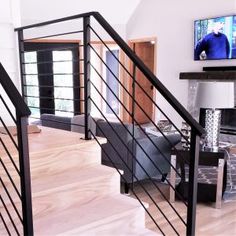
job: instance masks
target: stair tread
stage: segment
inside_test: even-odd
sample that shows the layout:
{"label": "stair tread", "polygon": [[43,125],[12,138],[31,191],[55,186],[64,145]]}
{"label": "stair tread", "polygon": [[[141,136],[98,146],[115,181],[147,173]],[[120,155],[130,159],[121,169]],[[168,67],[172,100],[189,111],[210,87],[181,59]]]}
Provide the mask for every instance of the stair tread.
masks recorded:
{"label": "stair tread", "polygon": [[[32,189],[33,205],[34,225],[35,235],[45,236],[52,235],[89,235],[108,235],[151,235],[145,228],[145,211],[137,200],[128,197],[120,194],[120,177],[118,172],[113,168],[106,167],[101,165],[101,150],[94,140],[85,142],[84,140],[78,144],[60,147],[61,142],[54,148],[49,150],[37,151],[38,146],[42,146],[43,142],[39,142],[32,153],[30,153],[30,159],[32,179]],[[43,129],[42,134],[38,134],[37,141],[44,132]],[[11,207],[10,201],[6,203]],[[71,135],[68,131],[65,135]],[[73,143],[75,138],[73,133]],[[18,220],[16,215],[14,220]]]}
{"label": "stair tread", "polygon": [[[50,195],[45,197],[45,199],[40,198],[38,202],[35,198],[35,202],[39,208],[35,214],[40,216],[36,217],[35,222],[35,232],[40,235],[47,234],[55,234],[65,232],[74,228],[77,228],[81,226],[90,225],[91,223],[100,222],[102,221],[104,224],[109,223],[111,217],[114,219],[123,218],[123,214],[139,214],[142,222],[144,221],[144,214],[143,210],[139,204],[135,201],[119,194],[111,196],[101,196],[87,195],[84,197],[78,196],[78,201],[74,203],[70,201],[63,202],[63,194],[58,197],[62,199],[57,199],[57,206],[53,206],[54,198],[50,199]],[[50,225],[50,228],[42,227],[45,225]],[[58,207],[59,210],[55,213],[55,207]],[[44,200],[48,201],[47,202],[46,207]]]}

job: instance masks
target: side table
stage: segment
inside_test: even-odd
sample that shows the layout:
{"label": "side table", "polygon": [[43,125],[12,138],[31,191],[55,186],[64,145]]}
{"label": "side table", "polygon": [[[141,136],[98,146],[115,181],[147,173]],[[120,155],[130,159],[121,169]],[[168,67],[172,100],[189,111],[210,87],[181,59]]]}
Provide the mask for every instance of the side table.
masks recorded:
{"label": "side table", "polygon": [[[221,208],[222,202],[222,195],[226,187],[227,177],[227,156],[225,150],[220,150],[216,152],[209,151],[205,151],[200,151],[199,156],[199,165],[217,167],[217,181],[216,185],[210,184],[202,183],[198,183],[198,192],[205,191],[208,186],[209,190],[211,185],[211,192],[213,188],[216,194],[215,197],[215,208]],[[181,172],[181,178],[180,185],[186,186],[185,165],[189,162],[190,158],[190,154],[189,150],[184,149],[179,143],[172,151],[171,158],[171,163],[174,168],[179,165]],[[171,167],[170,174],[170,182],[173,187],[176,183],[176,174],[175,170]],[[175,202],[175,191],[170,187],[170,202]]]}

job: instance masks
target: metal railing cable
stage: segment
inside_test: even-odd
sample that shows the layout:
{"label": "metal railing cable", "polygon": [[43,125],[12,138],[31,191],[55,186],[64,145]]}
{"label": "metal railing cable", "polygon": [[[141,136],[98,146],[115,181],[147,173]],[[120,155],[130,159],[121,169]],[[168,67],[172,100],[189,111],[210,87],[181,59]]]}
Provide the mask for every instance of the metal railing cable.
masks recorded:
{"label": "metal railing cable", "polygon": [[[132,115],[128,109],[126,107],[120,100],[104,79],[102,77],[93,65],[90,62],[91,67],[92,67],[103,82],[113,95],[119,102],[119,103],[125,110],[131,117]],[[180,178],[181,176],[177,169],[171,163],[163,152],[158,147],[148,135],[145,136],[149,139],[149,140],[156,148],[162,155],[162,156],[175,171]],[[135,118],[133,118],[135,122],[138,126],[143,132],[145,135],[145,130],[143,128],[137,121]],[[170,143],[169,143],[171,148],[174,145]],[[95,86],[92,81],[91,83],[93,86],[93,87]],[[163,136],[165,135],[163,134],[162,134]],[[169,139],[168,141],[170,142]]]}
{"label": "metal railing cable", "polygon": [[53,60],[49,61],[37,62],[25,62],[22,64],[27,65],[42,65],[54,63],[62,63],[69,62],[78,63],[83,61],[83,59],[78,59],[80,60],[55,60],[57,61]]}
{"label": "metal railing cable", "polygon": [[[79,101],[83,102],[85,100],[81,99],[77,99],[75,98],[73,99],[70,98],[56,97],[57,96],[53,97],[38,96],[27,95],[24,96],[27,98],[33,98],[48,99],[60,100],[71,101]],[[57,111],[56,109],[55,111]],[[59,111],[61,111],[60,109]]]}
{"label": "metal railing cable", "polygon": [[[120,81],[110,68],[108,66],[98,53],[96,51],[92,45],[89,45],[98,57],[109,71],[113,76],[114,80],[115,78],[116,80],[119,84],[131,98],[134,103],[140,108],[145,115],[151,122],[154,126],[162,135],[167,141],[171,146],[173,146],[172,144],[160,128],[160,127],[157,126],[148,115],[144,110],[140,104],[135,100],[134,100],[132,95],[125,87]],[[176,151],[177,150],[175,146],[172,148]],[[174,168],[172,164],[170,162],[170,165]],[[185,163],[189,164],[188,162]],[[93,69],[95,68],[94,66]],[[99,77],[101,78],[100,75]],[[90,64],[91,66],[91,63]]]}
{"label": "metal railing cable", "polygon": [[[136,157],[129,149],[118,133],[115,130],[107,119],[102,112],[98,107],[91,97],[90,99],[99,111],[102,116],[105,120],[109,126],[113,131],[122,143],[127,149],[127,150],[129,153],[138,164],[140,167],[144,172],[147,176],[148,178],[155,187],[161,194],[163,198],[167,201],[168,204],[174,211],[183,223],[184,224],[186,225],[186,223],[179,214],[174,207],[167,198],[166,196],[157,184],[153,181],[151,177],[147,172],[140,162],[138,161]],[[133,139],[144,153],[146,156],[157,169],[161,174],[163,174],[159,167],[157,167],[155,163],[153,161],[149,156],[142,146],[141,146],[135,137],[132,137]],[[126,127],[124,126],[123,126],[124,128]],[[133,135],[131,134],[130,134],[131,136]],[[176,191],[175,188],[174,191]],[[177,192],[176,192],[177,194],[179,193]]]}
{"label": "metal railing cable", "polygon": [[[92,45],[90,43],[89,45],[98,57],[109,71],[113,76],[114,80],[115,78],[116,80],[119,84],[131,98],[134,103],[139,107],[146,116],[148,118],[149,118],[152,123],[155,127],[163,136],[169,143],[172,147],[172,144],[168,139],[161,129],[157,126],[147,114],[142,107],[137,101],[133,99],[132,94],[130,94],[130,93],[119,80],[112,70],[111,70],[105,62],[101,57],[96,51]],[[172,148],[176,150],[176,147],[174,147]]]}
{"label": "metal railing cable", "polygon": [[[180,115],[187,123],[195,129],[196,133],[201,135],[205,132],[203,128],[198,124],[188,112],[177,100],[165,87],[138,57],[127,44],[120,36],[110,25],[103,17],[99,12],[86,12],[88,13],[79,14],[71,16],[53,20],[51,20],[22,27],[16,28],[15,31],[20,32],[24,30],[53,24],[57,24],[61,22],[64,22],[82,18],[84,19],[93,16],[96,20],[110,36],[127,55],[131,59],[150,81],[153,85],[166,99],[170,104]],[[86,46],[88,45],[83,45]]]}
{"label": "metal railing cable", "polygon": [[[1,216],[0,218],[8,234],[12,235],[13,228],[16,235],[33,235],[33,220],[32,213],[31,184],[29,160],[28,140],[27,131],[27,119],[30,114],[30,111],[1,63],[0,64],[0,83],[3,88],[1,92],[0,99],[2,103],[3,114],[0,118],[0,121],[5,134],[0,136],[1,150],[0,166],[2,170],[0,180],[0,184],[3,191],[0,196],[0,202],[5,211],[1,212]],[[13,137],[13,134],[8,125],[12,123],[15,124],[16,136]],[[5,97],[9,98],[6,103]],[[12,110],[16,111],[14,116]]]}
{"label": "metal railing cable", "polygon": [[[63,51],[67,50],[80,48],[84,46],[83,44],[79,44],[76,46],[71,46],[61,47],[56,50],[58,51]],[[52,50],[49,48],[45,48],[47,49],[36,49],[35,52],[47,52]],[[20,51],[20,53],[24,53],[26,51]]]}
{"label": "metal railing cable", "polygon": [[5,101],[1,95],[0,93],[0,98],[2,102],[4,105],[4,106],[11,117],[15,124],[16,124],[16,120],[11,111],[7,105]]}
{"label": "metal railing cable", "polygon": [[[2,159],[0,159],[0,162],[4,170],[7,175],[7,176],[9,179],[15,191],[20,199],[21,199],[21,194],[20,194],[18,189],[15,184],[7,168]],[[4,185],[3,181],[2,184]]]}
{"label": "metal railing cable", "polygon": [[62,75],[81,75],[81,73],[36,73],[38,74],[34,73],[23,73],[23,76],[28,76],[26,75],[32,76],[30,75],[35,76],[49,76],[56,75],[54,76],[59,75],[60,77],[60,75],[64,76]]}
{"label": "metal railing cable", "polygon": [[1,116],[0,115],[0,120],[3,126],[11,140],[17,150],[19,150],[18,144],[17,144],[12,135],[7,127],[7,126],[3,120]]}
{"label": "metal railing cable", "polygon": [[80,111],[68,110],[56,109],[44,107],[41,107],[31,106],[30,105],[27,107],[32,108],[39,109],[51,111],[56,112],[56,111],[61,112],[74,113],[72,114],[76,113],[79,113],[80,115]]}
{"label": "metal railing cable", "polygon": [[20,176],[20,171],[16,165],[14,160],[9,151],[7,148],[7,147],[3,141],[1,137],[0,136],[0,141],[2,145],[4,148],[4,149],[8,156],[11,162],[19,176]]}
{"label": "metal railing cable", "polygon": [[132,50],[116,31],[112,28],[108,22],[104,19],[102,15],[97,12],[93,12],[93,16],[98,22],[106,31],[110,36],[132,61],[136,66],[145,76],[151,83],[162,95],[167,101],[190,126],[195,130],[197,134],[201,135],[205,133],[204,129],[202,127],[189,113],[183,106],[168,90],[156,77],[148,68],[144,63]]}
{"label": "metal railing cable", "polygon": [[[14,201],[11,196],[1,177],[0,176],[0,180],[1,184],[3,187],[5,191],[5,192],[7,195],[15,211],[21,222],[22,224],[23,222],[23,221],[22,217],[19,212],[14,202]],[[21,196],[19,196],[19,197],[21,201]]]}
{"label": "metal railing cable", "polygon": [[43,36],[32,38],[30,38],[24,39],[24,42],[27,42],[35,40],[43,39],[53,37],[63,36],[66,35],[79,33],[83,33],[83,31],[81,30],[77,31],[73,31],[65,33],[61,33],[50,35]]}
{"label": "metal railing cable", "polygon": [[[141,146],[137,140],[127,128],[120,119],[115,113],[114,111],[101,94],[97,89],[92,82],[91,83],[96,90],[102,98],[107,105],[113,112],[113,113],[122,125],[129,135],[131,135],[133,139],[144,153],[146,157],[150,160],[153,166],[162,174],[164,174],[160,169],[149,156],[142,146]],[[183,197],[175,188],[170,182],[168,179],[166,180],[169,186],[174,190],[177,195],[182,201],[185,205],[186,207],[187,205]],[[97,110],[101,113],[103,118],[109,123],[109,122],[95,103],[91,98],[90,99],[96,107]],[[171,204],[168,200],[163,192],[154,184],[158,189],[161,193],[164,198]],[[153,141],[151,141],[153,145],[157,148],[162,155],[163,157],[164,155],[160,149],[155,145]],[[115,130],[115,132],[116,134],[124,145],[126,144],[124,143],[116,132]],[[128,151],[135,159],[135,157],[132,152],[128,149]],[[144,132],[144,131],[140,125],[139,124],[139,128]],[[151,139],[147,134],[146,136],[150,141]],[[170,165],[172,166],[171,162]],[[165,160],[168,161],[168,159]],[[175,168],[174,166],[173,168]]]}
{"label": "metal railing cable", "polygon": [[0,199],[5,210],[14,228],[17,235],[20,236],[20,234],[17,227],[16,226],[16,225],[7,207],[1,195],[0,194]]}
{"label": "metal railing cable", "polygon": [[93,32],[98,38],[115,59],[119,64],[125,71],[129,76],[131,78],[132,78],[139,87],[151,101],[155,106],[173,126],[178,132],[181,136],[181,137],[185,139],[188,144],[190,144],[189,140],[185,137],[177,126],[171,120],[154,100],[150,96],[143,88],[138,81],[134,79],[134,77],[130,72],[119,59],[104,41],[90,25],[90,28]]}
{"label": "metal railing cable", "polygon": [[0,217],[8,234],[9,235],[11,235],[10,231],[4,218],[3,217],[1,211],[0,213]]}
{"label": "metal railing cable", "polygon": [[53,85],[55,86],[45,85],[40,85],[26,84],[28,85],[24,84],[22,85],[25,87],[29,87],[44,88],[71,88],[78,89],[82,89],[85,87],[81,86],[61,86]]}
{"label": "metal railing cable", "polygon": [[[98,124],[98,129],[102,132],[105,138],[107,138],[107,139],[109,143],[112,147],[115,152],[116,152],[120,159],[125,165],[127,169],[131,172],[133,176],[139,184],[144,191],[148,196],[160,212],[171,226],[174,231],[179,235],[175,228],[169,220],[165,215],[164,213],[150,194],[141,182],[136,176],[132,171],[128,165],[124,161],[120,154],[114,146],[108,139],[106,135],[104,133],[99,127],[99,125]],[[115,164],[112,160],[111,158],[106,152],[96,137],[92,132],[91,129],[90,131],[97,142],[100,146],[101,148],[112,163],[114,167],[118,170],[118,169]],[[155,224],[161,232],[165,235],[164,233],[158,224],[153,217],[146,208],[143,204],[142,205]],[[135,189],[131,189],[138,201],[141,202],[140,198],[137,195],[134,190]],[[127,181],[123,176],[120,171],[118,171],[122,178],[127,184]],[[95,123],[97,122],[93,119],[93,120]]]}
{"label": "metal railing cable", "polygon": [[[83,77],[83,86],[75,85],[74,89],[80,90],[84,99],[77,99],[76,102],[82,102],[84,117],[84,123],[85,139],[90,139],[91,135],[96,140],[113,166],[124,179],[124,177],[112,159],[100,143],[96,136],[90,128],[89,118],[92,117],[92,120],[99,126],[91,115],[91,105],[93,105],[121,143],[126,147],[127,152],[145,174],[155,188],[161,195],[181,221],[186,228],[186,235],[194,235],[195,225],[197,183],[196,179],[197,173],[199,138],[204,132],[203,128],[198,124],[188,112],[151,71],[109,24],[98,12],[90,12],[86,13],[54,20],[31,25],[16,29],[18,32],[20,47],[20,57],[25,52],[24,47],[24,43],[43,38],[54,38],[60,36],[68,35],[74,32],[52,34],[24,39],[24,30],[61,23],[78,19],[83,19],[83,30],[79,30],[74,33],[81,33],[83,40],[83,45],[78,45],[83,47],[83,58],[73,62],[78,63],[81,68],[83,67],[83,73],[72,73],[73,76],[80,76],[81,81]],[[148,112],[139,102],[136,98],[136,88],[142,92],[145,97],[152,103],[153,108],[159,111],[169,122],[179,134],[190,146],[190,152],[193,157],[190,161],[189,166],[189,176],[190,182],[189,186],[187,203],[183,197],[170,182],[167,177],[166,181],[171,188],[174,189],[176,196],[181,199],[187,208],[187,218],[186,223],[182,218],[176,208],[168,200],[166,195],[152,179],[150,175],[137,158],[134,153],[134,144],[142,151],[144,157],[160,174],[164,174],[162,170],[153,161],[148,154],[146,150],[139,142],[135,136],[134,130],[135,126],[143,133],[148,141],[155,149],[166,163],[177,173],[178,177],[182,176],[171,162],[169,158],[146,132],[142,125],[136,119],[135,112],[137,108],[148,121],[159,133],[169,147],[174,149],[173,144],[169,138],[153,120]],[[165,100],[185,122],[189,124],[191,128],[191,143],[185,136],[173,121],[147,92],[136,78],[119,59],[92,26],[90,22],[91,16],[99,24],[108,35],[124,53],[134,66],[134,71],[138,70],[143,74],[145,78],[162,96]],[[132,82],[132,93],[123,85],[113,71],[96,51],[91,42],[91,32],[95,35],[116,61],[121,69],[128,75],[128,82]],[[127,108],[124,101],[113,91],[110,85],[99,72],[90,60],[90,51],[94,51],[100,61],[107,71],[122,90],[122,92],[127,94],[132,103],[132,112]],[[132,131],[128,130],[120,117],[115,111],[103,93],[96,87],[96,83],[91,78],[91,70],[95,71],[105,89],[115,98],[119,105],[128,116],[132,118]],[[116,120],[132,138],[132,151],[126,144],[112,126],[109,119],[103,114],[103,109],[92,96],[90,87],[99,97],[101,101],[112,113]],[[24,83],[26,76],[34,75],[41,76],[53,76],[53,73],[41,73],[37,74],[25,73],[23,66],[28,65],[22,60],[21,66],[22,85],[24,88],[33,87],[44,88],[33,84],[32,85]],[[158,210],[175,233],[179,235],[173,224],[148,191],[147,192],[142,188],[143,191],[154,200],[156,209]],[[135,192],[135,187],[130,189],[139,201],[162,234],[164,233],[160,223],[155,221],[152,214],[144,206]],[[50,96],[37,96],[26,94],[25,98],[40,99],[50,99]],[[125,162],[116,147],[108,140],[109,143],[122,162]],[[135,181],[145,188],[142,182],[132,176],[132,185]],[[52,62],[47,60],[38,63],[45,64]],[[133,167],[128,169],[130,173],[134,174]],[[31,106],[31,108],[44,109],[43,107],[37,107]],[[59,96],[58,100],[69,100],[70,98],[62,99]],[[47,50],[39,48],[36,52]],[[69,73],[57,73],[62,76]],[[52,113],[56,112],[56,109],[49,110]],[[27,63],[30,64],[38,64],[36,63]],[[122,163],[126,166],[127,163]]]}

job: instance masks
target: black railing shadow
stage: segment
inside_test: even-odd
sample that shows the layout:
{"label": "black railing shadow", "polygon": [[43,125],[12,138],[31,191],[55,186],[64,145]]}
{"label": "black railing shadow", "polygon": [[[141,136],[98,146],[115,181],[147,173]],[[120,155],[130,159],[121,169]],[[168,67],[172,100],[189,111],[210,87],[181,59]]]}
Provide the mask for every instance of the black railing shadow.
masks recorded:
{"label": "black railing shadow", "polygon": [[[1,218],[6,230],[9,235],[12,235],[11,226],[17,235],[33,235],[32,201],[31,196],[31,183],[30,168],[29,157],[28,140],[27,129],[28,117],[31,113],[25,102],[2,65],[0,62],[0,82],[6,96],[0,95],[0,98],[3,105],[16,127],[17,133],[17,138],[15,139],[10,132],[8,127],[2,117],[0,119],[2,125],[14,146],[17,151],[18,157],[20,159],[16,160],[15,154],[13,159],[13,157],[8,149],[8,145],[0,136],[0,140],[3,150],[13,166],[17,175],[12,176],[8,168],[12,168],[6,164],[2,158],[0,162],[6,176],[6,177],[10,182],[17,195],[17,200],[12,196],[12,192],[8,190],[8,185],[4,182],[4,178],[0,177],[0,182],[8,199],[4,199],[2,194],[0,197],[2,206],[5,211],[5,217],[2,211],[1,213]],[[20,190],[16,187],[14,177],[19,176]],[[15,114],[11,111],[10,104],[3,97],[8,97],[15,110]],[[9,211],[6,201],[10,201],[11,205],[15,211],[13,212]],[[20,200],[21,204],[21,211],[18,210],[16,203]],[[17,221],[12,215],[15,212],[17,216]],[[21,226],[17,223],[19,219],[21,223]],[[13,225],[9,226],[7,222],[9,222]],[[8,216],[8,219],[4,218]],[[18,166],[18,161],[19,163],[19,169]]]}

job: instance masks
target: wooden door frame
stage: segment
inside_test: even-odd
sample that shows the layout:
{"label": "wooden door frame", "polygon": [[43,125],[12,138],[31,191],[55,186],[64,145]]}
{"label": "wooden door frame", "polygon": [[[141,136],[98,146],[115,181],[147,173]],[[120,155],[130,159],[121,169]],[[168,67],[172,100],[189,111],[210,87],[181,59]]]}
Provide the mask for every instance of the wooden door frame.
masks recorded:
{"label": "wooden door frame", "polygon": [[[132,49],[134,43],[141,43],[154,41],[154,75],[158,74],[157,73],[157,37],[148,37],[144,38],[132,39],[128,40],[128,44],[131,49]],[[152,117],[151,117],[154,122],[156,121],[157,114],[157,109],[155,109],[155,105],[153,105],[153,110]],[[132,64],[131,60],[128,60],[128,70],[132,75],[133,66],[133,62]],[[129,78],[128,81],[128,91],[131,91],[132,87],[132,82]],[[127,117],[123,117],[123,119],[129,123],[133,122],[132,121],[132,117],[129,116],[127,120]],[[156,99],[156,89],[154,89],[153,98],[154,102]],[[131,110],[131,106],[130,101],[128,105],[129,110]],[[126,96],[125,98],[124,96],[123,100],[127,100]],[[128,99],[129,101],[129,98]]]}

